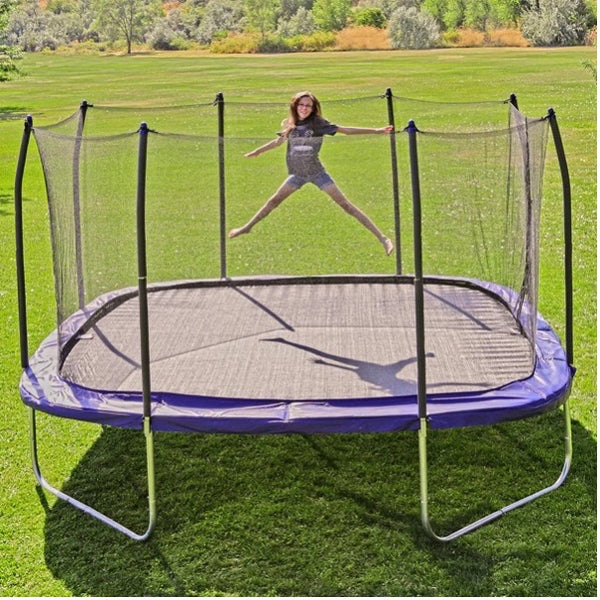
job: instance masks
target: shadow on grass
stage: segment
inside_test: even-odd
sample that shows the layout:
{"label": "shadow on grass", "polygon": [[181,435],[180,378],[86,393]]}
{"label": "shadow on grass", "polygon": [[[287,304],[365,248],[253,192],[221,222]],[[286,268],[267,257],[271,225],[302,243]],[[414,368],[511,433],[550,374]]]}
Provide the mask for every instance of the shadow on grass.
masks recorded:
{"label": "shadow on grass", "polygon": [[[595,595],[595,552],[596,442],[585,429],[574,422],[575,461],[566,484],[557,491],[450,545],[432,542],[420,526],[417,439],[416,433],[303,436],[245,436],[162,434],[156,435],[157,530],[149,542],[136,544],[59,500],[47,509],[45,557],[48,568],[76,596],[300,595],[305,596],[482,596],[493,595],[578,596]],[[430,509],[435,528],[448,531],[550,483],[558,476],[562,462],[563,413],[556,412],[525,421],[484,428],[430,432]],[[144,445],[142,433],[106,428],[62,488],[141,532],[146,528]]]}
{"label": "shadow on grass", "polygon": [[24,119],[27,115],[25,107],[15,106],[4,106],[0,105],[0,121],[16,120],[20,119]]}
{"label": "shadow on grass", "polygon": [[[8,193],[0,190],[0,217],[10,217],[14,218],[15,214],[15,201],[14,192],[12,191]],[[32,201],[31,199],[24,196],[22,200],[24,204]]]}
{"label": "shadow on grass", "polygon": [[0,216],[5,216],[14,215],[14,196],[4,192],[0,192]]}

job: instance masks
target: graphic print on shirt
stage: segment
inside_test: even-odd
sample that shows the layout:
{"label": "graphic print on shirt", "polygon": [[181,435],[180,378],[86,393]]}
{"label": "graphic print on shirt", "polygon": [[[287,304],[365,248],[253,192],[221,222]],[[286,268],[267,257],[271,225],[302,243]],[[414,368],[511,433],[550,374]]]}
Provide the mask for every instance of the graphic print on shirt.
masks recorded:
{"label": "graphic print on shirt", "polygon": [[321,148],[324,134],[330,135],[334,135],[338,127],[321,118],[318,120],[311,118],[307,120],[298,122],[296,126],[291,132],[288,139],[288,144],[286,158],[289,174],[295,174],[303,176],[312,177],[324,171],[324,167],[319,159],[319,152]]}

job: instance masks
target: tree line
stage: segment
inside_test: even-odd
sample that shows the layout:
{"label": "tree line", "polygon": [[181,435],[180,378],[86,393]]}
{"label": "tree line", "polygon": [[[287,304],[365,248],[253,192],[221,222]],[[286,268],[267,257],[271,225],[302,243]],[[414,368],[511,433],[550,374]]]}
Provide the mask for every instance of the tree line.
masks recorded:
{"label": "tree line", "polygon": [[427,48],[441,45],[442,35],[465,28],[486,32],[497,27],[519,30],[531,46],[583,45],[595,31],[596,7],[594,0],[169,0],[0,0],[0,58],[19,51],[31,52],[73,45],[102,49],[121,44],[130,53],[136,43],[160,50],[184,49],[196,46],[210,47],[236,35],[251,35],[256,45],[255,51],[274,51],[307,49],[306,40],[312,40],[316,50],[320,39],[324,43],[335,33],[350,27],[365,27],[386,30],[392,48]]}

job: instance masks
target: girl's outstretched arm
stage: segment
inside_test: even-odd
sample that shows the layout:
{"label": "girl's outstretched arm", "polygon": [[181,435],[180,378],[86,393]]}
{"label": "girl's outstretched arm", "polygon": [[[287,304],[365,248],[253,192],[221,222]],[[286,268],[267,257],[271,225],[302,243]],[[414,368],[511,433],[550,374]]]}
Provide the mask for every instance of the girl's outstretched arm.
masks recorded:
{"label": "girl's outstretched arm", "polygon": [[356,127],[350,127],[338,126],[337,132],[348,135],[357,134],[385,134],[389,133],[393,130],[393,126],[389,125],[382,127],[378,128]]}
{"label": "girl's outstretched arm", "polygon": [[249,152],[244,155],[246,157],[256,157],[265,152],[269,150],[279,146],[284,142],[285,138],[284,136],[280,136],[276,138],[252,151]]}

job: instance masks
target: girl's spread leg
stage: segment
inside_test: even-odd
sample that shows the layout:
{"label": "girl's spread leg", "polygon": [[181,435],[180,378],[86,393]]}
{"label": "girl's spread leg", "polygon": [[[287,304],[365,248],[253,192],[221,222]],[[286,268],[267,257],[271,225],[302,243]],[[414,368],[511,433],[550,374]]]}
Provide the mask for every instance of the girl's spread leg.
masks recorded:
{"label": "girl's spread leg", "polygon": [[388,256],[393,252],[394,248],[393,242],[387,237],[385,235],[382,241],[383,246],[385,251]]}
{"label": "girl's spread leg", "polygon": [[390,255],[394,249],[392,241],[380,231],[378,227],[374,224],[364,212],[350,202],[335,184],[330,184],[322,189],[344,210],[349,214],[355,218],[372,233],[374,234],[383,246],[387,256]]}
{"label": "girl's spread leg", "polygon": [[263,219],[278,206],[292,193],[297,189],[284,182],[275,193],[246,224],[238,228],[231,229],[228,235],[229,238],[233,238],[243,234],[249,233],[254,226]]}

